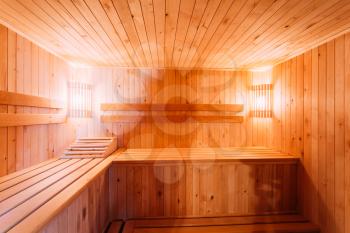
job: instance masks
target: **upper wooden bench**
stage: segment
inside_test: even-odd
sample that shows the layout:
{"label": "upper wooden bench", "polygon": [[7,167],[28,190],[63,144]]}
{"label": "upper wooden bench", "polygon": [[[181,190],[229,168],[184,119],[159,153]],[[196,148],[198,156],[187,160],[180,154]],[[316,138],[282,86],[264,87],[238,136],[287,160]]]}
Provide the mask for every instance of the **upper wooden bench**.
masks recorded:
{"label": "upper wooden bench", "polygon": [[1,178],[0,179],[0,231],[19,232],[36,232],[40,230],[49,223],[52,219],[77,198],[82,191],[84,191],[89,183],[102,172],[109,168],[112,161],[117,157],[118,151],[116,153],[106,158],[63,159],[55,159],[47,161]]}

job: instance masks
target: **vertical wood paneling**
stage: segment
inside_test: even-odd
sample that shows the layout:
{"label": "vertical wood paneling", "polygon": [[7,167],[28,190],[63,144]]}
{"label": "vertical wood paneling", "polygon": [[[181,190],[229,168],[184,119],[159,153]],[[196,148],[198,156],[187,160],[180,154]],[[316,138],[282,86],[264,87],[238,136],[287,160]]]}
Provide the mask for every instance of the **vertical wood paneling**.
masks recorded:
{"label": "vertical wood paneling", "polygon": [[[344,163],[345,171],[345,199],[344,203],[345,207],[345,216],[350,216],[350,170],[346,168],[350,167],[350,90],[350,75],[350,34],[345,34],[345,43],[344,47],[345,55],[345,65],[344,63],[345,71],[345,105],[344,109],[345,115],[345,159]],[[346,217],[345,222],[345,233],[350,233],[350,222]]]}
{"label": "vertical wood paneling", "polygon": [[345,49],[345,36],[341,36],[335,40],[335,106],[335,166],[335,174],[334,172],[335,180],[334,188],[335,190],[335,195],[334,199],[335,211],[334,210],[335,220],[336,232],[345,232],[345,207],[344,203],[345,197],[345,171],[344,162],[345,140],[345,133],[344,129],[345,125],[344,118],[345,114],[344,110],[345,100]]}
{"label": "vertical wood paneling", "polygon": [[108,197],[109,191],[109,178],[108,171],[104,171],[92,180],[84,190],[71,204],[60,212],[41,232],[49,233],[64,232],[74,233],[97,232],[103,232],[110,220],[108,212],[109,210],[109,201]]}
{"label": "vertical wood paneling", "polygon": [[[298,174],[299,192],[299,202],[300,210],[313,222],[320,225],[322,232],[346,233],[350,232],[349,221],[349,211],[350,207],[349,196],[349,159],[349,107],[350,101],[348,93],[350,92],[349,80],[350,44],[350,35],[346,34],[326,43],[303,54],[291,60],[296,59],[296,100],[295,104],[296,118],[293,128],[296,128],[297,144],[288,148],[280,147],[284,152],[303,155],[302,164]],[[275,67],[273,72],[275,85],[274,92],[278,93],[278,83],[283,81],[283,76],[279,76],[279,69],[285,72],[288,61]],[[274,138],[284,136],[294,138],[293,132],[286,132],[286,122],[282,121],[282,131],[274,130]],[[275,117],[281,111],[278,107],[274,109]],[[282,96],[286,94],[288,90],[282,88]],[[274,107],[279,106],[277,98],[275,98]],[[291,84],[291,93],[295,92]],[[278,123],[278,118],[273,120]]]}
{"label": "vertical wood paneling", "polygon": [[[19,93],[23,93],[24,75],[23,71],[24,57],[24,46],[23,48],[24,42],[24,38],[20,36],[17,35],[17,52],[16,73],[16,91]],[[19,126],[21,127],[16,127],[16,170],[19,170],[24,168],[23,155],[24,151],[23,140],[23,126]],[[23,113],[23,107],[16,107],[16,113]]]}
{"label": "vertical wood paneling", "polygon": [[110,169],[110,190],[111,196],[110,201],[111,219],[118,219],[144,217],[149,217],[210,216],[245,215],[275,213],[289,213],[296,211],[296,180],[297,164],[248,163],[237,163],[233,162],[219,163],[210,163],[202,162],[193,164],[179,161],[175,164],[137,164],[133,165],[125,164],[114,164]]}
{"label": "vertical wood paneling", "polygon": [[[8,91],[12,92],[16,92],[16,70],[17,50],[16,52],[17,46],[17,34],[10,30],[8,30],[8,68],[7,66],[8,74]],[[10,173],[16,171],[16,127],[8,127],[8,138],[7,149],[8,157],[7,172]],[[8,106],[8,113],[15,113],[17,109],[13,106]]]}
{"label": "vertical wood paneling", "polygon": [[311,158],[312,168],[310,176],[311,182],[311,191],[310,196],[312,209],[310,211],[310,220],[317,224],[318,224],[319,220],[318,211],[319,211],[318,198],[318,194],[319,186],[318,182],[319,162],[318,157],[319,149],[318,151],[319,139],[319,120],[318,116],[319,112],[319,52],[318,48],[312,49],[312,68],[311,66],[312,74],[312,81],[311,79],[312,86],[311,90],[312,94],[312,106],[311,135]]}
{"label": "vertical wood paneling", "polygon": [[331,232],[335,232],[335,225],[333,224],[334,218],[334,194],[335,196],[334,183],[335,179],[334,174],[335,170],[334,163],[334,156],[335,158],[334,149],[334,134],[335,126],[334,117],[335,119],[334,110],[334,98],[335,94],[334,71],[334,41],[327,42],[327,82],[326,80],[327,87],[327,99],[326,103],[327,107],[326,114],[326,153],[327,175],[327,203],[326,201],[329,216],[328,216],[326,224],[326,231]]}
{"label": "vertical wood paneling", "polygon": [[[8,86],[7,68],[8,60],[8,56],[7,52],[8,48],[8,29],[0,24],[0,90],[5,91],[7,90]],[[0,128],[0,143],[0,157],[0,176],[6,175],[8,172],[7,164],[8,158],[8,146],[6,142],[8,141],[8,134],[7,136],[8,131],[7,128]],[[6,105],[0,105],[0,113],[7,113],[8,110]]]}
{"label": "vertical wood paneling", "polygon": [[[268,84],[272,82],[271,72],[263,72],[252,75],[251,72],[245,71],[186,70],[160,69],[145,69],[90,68],[75,70],[74,78],[83,79],[87,76],[93,76],[92,81],[94,86],[98,87],[98,93],[95,89],[94,99],[96,108],[93,120],[88,123],[91,130],[83,132],[78,136],[86,135],[95,136],[96,132],[106,135],[108,131],[100,132],[100,128],[111,128],[113,135],[117,137],[119,147],[137,148],[154,147],[160,148],[175,147],[211,147],[256,146],[272,146],[272,119],[253,119],[250,115],[249,101],[251,93],[250,86],[256,84]],[[163,123],[121,123],[101,124],[99,116],[106,113],[100,112],[99,108],[100,104],[105,102],[132,103],[175,103],[182,104],[191,103],[206,104],[210,103],[221,104],[244,104],[244,111],[238,114],[245,116],[244,123],[193,123],[185,122],[177,123],[170,121]]]}
{"label": "vertical wood paneling", "polygon": [[[69,66],[63,61],[43,50],[36,45],[3,26],[0,26],[0,90],[27,94],[37,96],[41,96],[66,101],[65,89],[70,70]],[[64,147],[69,143],[74,135],[71,129],[64,124],[60,125],[46,125],[13,127],[4,127],[0,128],[0,176],[5,175],[24,168],[58,155],[62,152]],[[28,107],[0,106],[0,112],[21,113],[48,113],[46,109],[41,109],[33,107]],[[57,138],[53,137],[57,134]]]}
{"label": "vertical wood paneling", "polygon": [[[311,71],[312,65],[312,55],[311,51],[306,52],[304,55],[304,73],[303,71],[304,79],[304,99],[303,97],[304,102],[303,129],[303,134],[304,142],[303,146],[304,150],[304,158],[303,162],[304,168],[302,172],[305,178],[302,184],[305,193],[311,193],[310,182],[310,169],[312,165],[311,162],[311,127],[312,121],[311,113],[312,109],[311,105],[312,87],[312,75]],[[313,209],[308,205],[311,203],[310,196],[308,195],[303,198],[304,205],[303,203],[305,214],[309,216],[309,212]]]}

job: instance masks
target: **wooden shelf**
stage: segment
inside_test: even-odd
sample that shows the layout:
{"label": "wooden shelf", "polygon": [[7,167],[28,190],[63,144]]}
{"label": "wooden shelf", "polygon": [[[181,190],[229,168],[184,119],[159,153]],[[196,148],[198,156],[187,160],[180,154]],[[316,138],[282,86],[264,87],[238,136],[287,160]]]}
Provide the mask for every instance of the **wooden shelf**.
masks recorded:
{"label": "wooden shelf", "polygon": [[[101,104],[101,111],[118,111],[141,112],[147,112],[142,115],[124,115],[120,114],[116,115],[101,115],[101,122],[106,123],[110,123],[114,122],[125,123],[150,122],[175,123],[189,122],[208,123],[240,123],[244,120],[243,116],[227,115],[221,114],[229,112],[231,113],[243,111],[243,105],[235,104],[129,104],[109,103]],[[213,112],[217,113],[216,115],[200,112]]]}
{"label": "wooden shelf", "polygon": [[239,112],[243,111],[243,104],[129,104],[109,103],[101,104],[101,110],[104,111],[204,111],[225,112]]}
{"label": "wooden shelf", "polygon": [[147,122],[172,123],[170,122],[176,123],[187,122],[210,123],[220,122],[221,123],[240,123],[244,120],[243,116],[223,116],[213,115],[215,116],[209,115],[193,115],[187,113],[179,115],[172,114],[154,115],[105,115],[101,116],[101,122],[106,123],[118,122],[127,123],[133,123],[137,122],[142,123]]}

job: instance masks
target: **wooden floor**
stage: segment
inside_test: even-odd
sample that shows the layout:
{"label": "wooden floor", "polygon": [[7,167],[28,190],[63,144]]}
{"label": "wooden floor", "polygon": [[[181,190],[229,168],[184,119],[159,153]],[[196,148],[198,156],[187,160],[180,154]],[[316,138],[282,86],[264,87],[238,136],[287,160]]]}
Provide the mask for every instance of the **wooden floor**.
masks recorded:
{"label": "wooden floor", "polygon": [[[285,233],[318,233],[319,231],[318,227],[308,222],[302,217],[298,215],[272,215],[270,216],[244,216],[213,218],[185,218],[163,219],[146,219],[132,220],[128,221],[124,224],[122,232],[125,233],[204,233],[251,233],[255,232],[264,233],[274,232]],[[108,233],[115,233],[120,232],[121,224],[120,222],[114,222],[110,227]]]}

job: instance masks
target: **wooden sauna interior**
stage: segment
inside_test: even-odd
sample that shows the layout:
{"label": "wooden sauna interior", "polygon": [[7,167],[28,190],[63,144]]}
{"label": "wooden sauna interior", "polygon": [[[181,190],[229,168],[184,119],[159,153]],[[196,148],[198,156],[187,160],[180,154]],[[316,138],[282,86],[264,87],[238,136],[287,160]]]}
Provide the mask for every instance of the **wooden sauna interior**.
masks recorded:
{"label": "wooden sauna interior", "polygon": [[0,232],[91,233],[274,233],[350,233],[350,0],[0,0]]}

